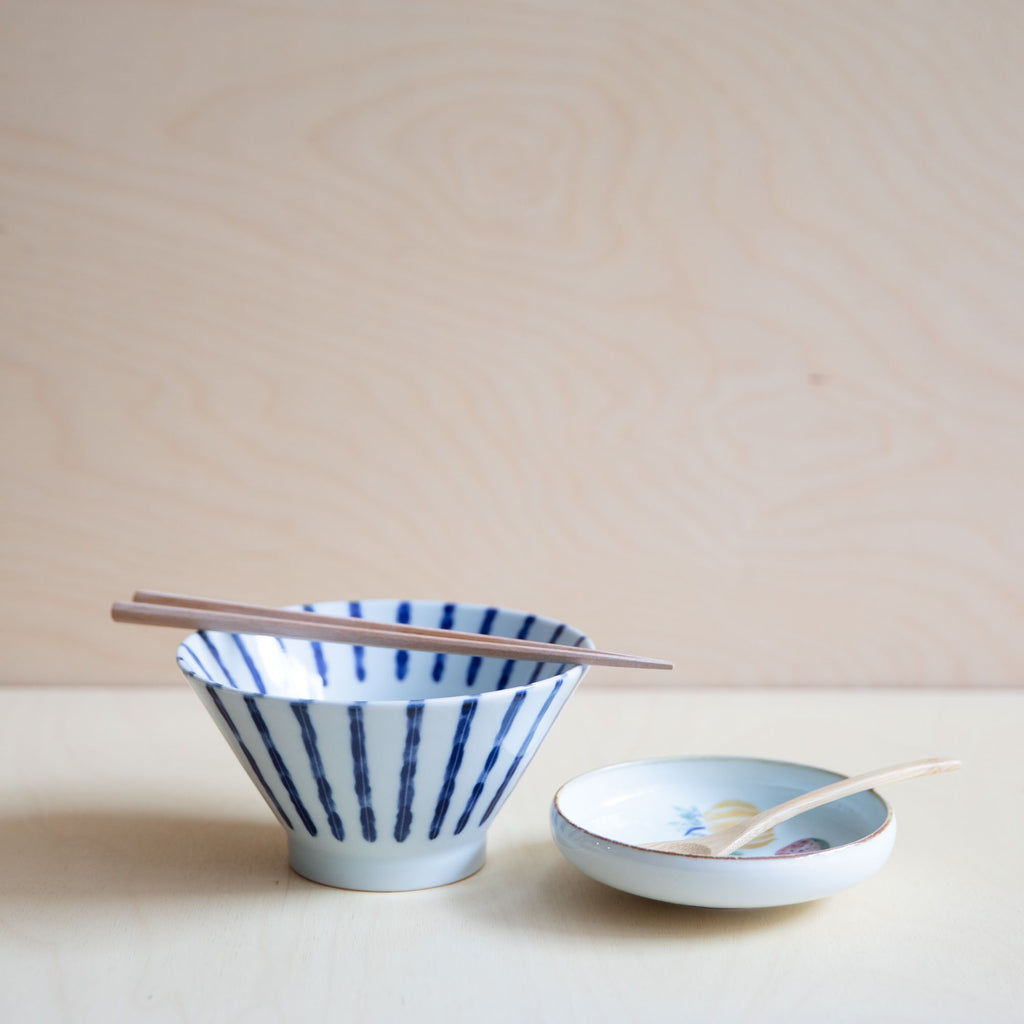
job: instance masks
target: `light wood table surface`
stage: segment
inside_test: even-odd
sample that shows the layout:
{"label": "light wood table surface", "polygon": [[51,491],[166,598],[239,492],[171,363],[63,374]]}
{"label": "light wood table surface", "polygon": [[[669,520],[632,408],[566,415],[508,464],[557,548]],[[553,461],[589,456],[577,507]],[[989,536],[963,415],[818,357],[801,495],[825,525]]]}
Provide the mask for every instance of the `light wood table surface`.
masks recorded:
{"label": "light wood table surface", "polygon": [[[453,886],[407,894],[360,894],[314,885],[289,871],[282,831],[187,688],[4,688],[0,700],[0,1019],[34,1024],[233,1021],[618,1022],[630,1020],[923,1022],[1018,1021],[1024,997],[1024,916],[1021,735],[1024,731],[1024,694],[1017,692],[668,691],[582,685],[492,828],[487,866],[475,876]],[[966,767],[953,775],[907,782],[889,791],[900,829],[893,857],[874,879],[832,898],[803,906],[747,912],[702,910],[661,904],[616,892],[584,877],[562,859],[548,835],[547,813],[555,788],[577,773],[622,759],[685,753],[738,753],[801,760],[847,772],[932,754],[960,756]]]}

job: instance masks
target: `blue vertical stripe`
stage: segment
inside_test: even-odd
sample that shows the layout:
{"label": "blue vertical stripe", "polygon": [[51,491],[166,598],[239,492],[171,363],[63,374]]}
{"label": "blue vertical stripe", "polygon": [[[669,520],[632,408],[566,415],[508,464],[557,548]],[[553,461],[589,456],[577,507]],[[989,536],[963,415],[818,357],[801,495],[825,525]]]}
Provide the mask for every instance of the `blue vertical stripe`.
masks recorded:
{"label": "blue vertical stripe", "polygon": [[[360,645],[354,645],[352,649],[353,650],[354,664],[356,677],[358,681],[362,682],[366,680],[365,659],[365,654],[364,647]],[[363,616],[360,602],[356,601],[349,601],[349,617],[362,618]]]}
{"label": "blue vertical stripe", "polygon": [[319,799],[325,812],[332,835],[339,841],[344,840],[345,835],[342,821],[334,802],[332,789],[325,773],[324,767],[317,743],[317,736],[311,718],[308,704],[303,702],[293,702],[290,707],[299,723],[303,741],[309,759],[311,771],[316,782]]}
{"label": "blue vertical stripe", "polygon": [[237,684],[224,662],[218,649],[205,630],[197,633],[198,637],[202,640],[210,652],[228,684],[237,690]]}
{"label": "blue vertical stripe", "polygon": [[239,634],[230,634],[235,644],[242,656],[245,664],[257,689],[260,694],[266,694],[266,689],[259,671],[242,638]]}
{"label": "blue vertical stripe", "polygon": [[[409,662],[409,651],[400,649],[396,651],[395,659],[395,671],[397,680],[404,680],[408,672]],[[407,600],[398,604],[397,617],[398,624],[409,624],[411,615],[410,603]]]}
{"label": "blue vertical stripe", "polygon": [[[327,666],[323,651],[321,641],[309,641],[313,655],[317,672],[321,678],[322,684],[326,687],[328,684],[328,677]],[[303,606],[305,611],[313,613],[316,610],[312,604],[307,604]]]}
{"label": "blue vertical stripe", "polygon": [[475,807],[485,787],[487,779],[491,772],[500,754],[502,744],[526,696],[526,690],[520,690],[514,694],[512,703],[506,711],[482,770],[472,789],[469,799],[455,827],[454,834],[458,835],[464,830]]}
{"label": "blue vertical stripe", "polygon": [[[585,640],[585,636],[579,636],[572,646],[576,648],[579,648],[584,645]],[[572,667],[573,667],[571,663],[563,663],[559,669],[559,674],[564,673]]]}
{"label": "blue vertical stripe", "polygon": [[526,737],[520,747],[501,784],[490,802],[479,823],[483,825],[495,810],[503,795],[520,765],[532,741],[538,727],[547,712],[565,679],[560,678],[555,681],[552,690],[534,721]]}
{"label": "blue vertical stripe", "polygon": [[406,709],[406,733],[400,777],[397,814],[394,829],[395,841],[402,842],[409,836],[412,820],[412,806],[418,749],[421,737],[421,723],[424,711],[424,701],[410,701]]}
{"label": "blue vertical stripe", "polygon": [[[552,643],[556,643],[566,627],[564,623],[558,625],[547,642]],[[537,681],[547,663],[538,663],[535,668],[533,673],[529,681],[531,684]]]}
{"label": "blue vertical stripe", "polygon": [[[446,661],[446,654],[437,652],[432,669],[432,678],[434,682],[440,682],[444,673]],[[442,618],[438,628],[451,630],[454,622],[455,605],[450,603],[444,605]]]}
{"label": "blue vertical stripe", "polygon": [[[515,663],[515,659],[507,659],[504,665],[497,686],[499,690],[507,688]],[[536,616],[530,615],[525,618],[517,634],[516,638],[521,640],[527,639],[530,631],[536,620]]]}
{"label": "blue vertical stripe", "polygon": [[194,663],[196,668],[205,681],[213,680],[214,678],[197,653],[187,644],[183,644],[183,648],[191,658]]}
{"label": "blue vertical stripe", "polygon": [[359,703],[349,707],[350,732],[351,750],[353,761],[354,785],[360,808],[360,821],[363,838],[369,842],[377,841],[375,817],[371,801],[371,789],[368,771],[363,718],[363,704]]}
{"label": "blue vertical stripe", "polygon": [[206,690],[217,710],[225,722],[257,780],[259,787],[285,826],[289,829],[294,830],[293,824],[274,794],[250,751],[242,739],[239,731],[216,691],[214,686],[207,684]]}
{"label": "blue vertical stripe", "polygon": [[274,743],[267,724],[258,707],[256,700],[250,696],[244,696],[244,701],[282,783],[300,819],[310,835],[317,835],[317,828],[302,801],[287,765]]}
{"label": "blue vertical stripe", "polygon": [[[466,686],[471,687],[475,684],[476,678],[482,663],[482,658],[479,656],[474,656],[470,661],[467,671]],[[481,624],[477,631],[479,634],[489,634],[492,628],[497,612],[496,608],[491,607],[486,610]]]}
{"label": "blue vertical stripe", "polygon": [[457,776],[462,763],[466,743],[479,698],[473,697],[465,700],[462,705],[453,740],[452,748],[445,772],[444,780],[439,795],[429,832],[429,838],[434,840],[438,836],[449,807]]}

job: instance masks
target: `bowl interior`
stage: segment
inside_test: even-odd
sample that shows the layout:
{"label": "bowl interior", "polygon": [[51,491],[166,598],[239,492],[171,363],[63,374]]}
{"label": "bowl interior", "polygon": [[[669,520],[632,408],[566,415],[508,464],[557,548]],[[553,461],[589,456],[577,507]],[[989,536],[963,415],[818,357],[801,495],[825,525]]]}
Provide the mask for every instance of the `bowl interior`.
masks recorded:
{"label": "bowl interior", "polygon": [[[800,794],[842,778],[840,774],[794,763],[742,758],[677,758],[616,765],[581,776],[562,787],[556,798],[557,811],[571,824],[604,839],[634,846],[671,839],[695,838],[713,832]],[[883,827],[891,815],[887,803],[873,791],[866,791],[805,813],[781,824],[732,856],[742,858],[805,855],[863,840]]]}
{"label": "bowl interior", "polygon": [[[178,649],[178,662],[185,673],[203,682],[281,698],[345,702],[354,700],[403,701],[481,693],[518,687],[561,674],[568,667],[564,664],[386,649],[241,634],[201,631],[186,638]],[[592,647],[583,633],[555,620],[522,612],[479,605],[431,601],[368,600],[364,601],[322,602],[298,607],[324,614],[549,642],[570,646]]]}

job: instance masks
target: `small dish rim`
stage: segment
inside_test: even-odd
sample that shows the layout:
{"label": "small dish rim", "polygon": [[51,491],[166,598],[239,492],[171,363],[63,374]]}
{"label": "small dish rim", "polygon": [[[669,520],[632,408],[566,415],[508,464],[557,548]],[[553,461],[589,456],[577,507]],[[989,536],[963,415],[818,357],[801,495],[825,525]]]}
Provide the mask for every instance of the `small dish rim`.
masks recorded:
{"label": "small dish rim", "polygon": [[618,848],[656,857],[682,858],[686,860],[736,864],[751,863],[783,863],[805,858],[818,858],[830,855],[835,855],[875,840],[891,827],[895,819],[893,809],[888,800],[874,789],[865,791],[873,794],[881,803],[886,813],[882,824],[873,831],[853,841],[825,849],[783,855],[753,855],[741,857],[726,857],[677,851],[657,850],[597,833],[569,817],[559,804],[559,798],[566,788],[586,778],[617,770],[625,770],[653,764],[672,764],[686,762],[744,762],[785,767],[807,768],[833,777],[837,781],[850,777],[842,773],[803,762],[738,755],[669,755],[660,757],[641,759],[606,765],[580,774],[564,782],[556,791],[552,800],[553,809],[565,823],[587,836]]}

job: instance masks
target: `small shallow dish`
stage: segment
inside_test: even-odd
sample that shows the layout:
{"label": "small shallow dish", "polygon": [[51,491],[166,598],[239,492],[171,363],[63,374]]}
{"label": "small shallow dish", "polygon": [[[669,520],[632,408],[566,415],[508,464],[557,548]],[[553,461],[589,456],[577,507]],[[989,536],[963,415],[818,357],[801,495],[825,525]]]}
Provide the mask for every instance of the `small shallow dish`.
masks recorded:
{"label": "small shallow dish", "polygon": [[896,821],[888,803],[874,791],[862,792],[792,818],[729,857],[696,856],[643,849],[643,844],[708,834],[805,792],[844,778],[841,774],[797,763],[734,757],[678,757],[613,765],[578,776],[558,789],[550,810],[554,843],[571,863],[595,880],[633,894],[672,903],[715,908],[757,908],[800,903],[826,897],[866,879],[882,868],[892,849],[896,833]]}

